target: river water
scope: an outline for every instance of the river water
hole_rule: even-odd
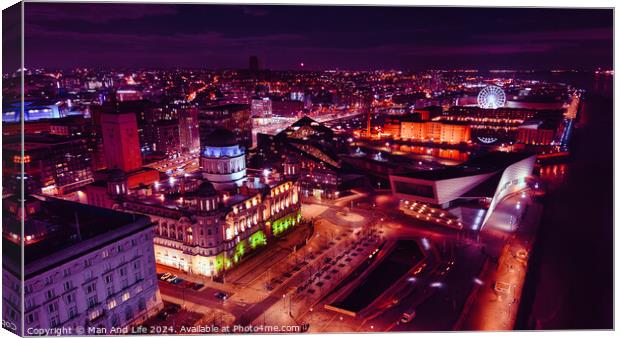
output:
[[[548,80],[566,82],[587,90],[582,106],[582,114],[571,143],[571,158],[568,163],[543,167],[540,171],[547,174],[548,190],[538,238],[532,255],[517,324],[517,329],[613,329],[613,108],[612,89],[613,77],[590,74],[569,74],[561,78],[557,77]]]

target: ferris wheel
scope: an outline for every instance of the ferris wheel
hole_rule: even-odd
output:
[[[494,85],[490,85],[483,88],[479,93],[477,99],[479,107],[489,109],[495,109],[504,106],[506,101],[506,96],[504,92],[500,87]]]

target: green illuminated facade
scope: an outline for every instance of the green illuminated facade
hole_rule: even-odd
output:
[[[293,228],[293,227],[301,222],[301,210],[297,211],[289,214],[276,220],[271,223],[271,234],[276,237],[284,233],[288,230]]]
[[[224,270],[228,270],[233,267],[242,260],[244,256],[261,247],[266,246],[268,242],[268,236],[265,231],[259,230],[251,235],[247,238],[237,243],[233,251],[228,254],[222,253],[216,257],[215,271],[220,272]],[[272,222],[266,222],[267,233],[272,234],[269,237],[277,237],[281,236],[301,222],[301,211],[300,209]]]

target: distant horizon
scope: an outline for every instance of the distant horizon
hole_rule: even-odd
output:
[[[555,73],[585,72],[608,71],[614,71],[613,67],[595,67],[593,68],[565,68],[531,69],[489,68],[485,69],[481,68],[458,68],[453,69],[445,68],[395,69],[382,68],[370,69],[261,69],[258,71],[262,72],[266,71],[281,72],[309,73],[318,72],[392,72],[413,73],[437,71],[442,72],[456,73],[479,72],[489,72],[501,74],[504,73],[539,73],[544,72]],[[217,68],[179,67],[108,67],[86,66],[78,66],[65,68],[45,67],[31,66],[33,67],[25,67],[26,71],[35,70],[63,71],[71,71],[79,69],[84,69],[98,71],[172,71],[176,70],[183,71],[208,71],[212,72],[225,71],[247,71],[249,68],[239,68],[227,67]],[[21,69],[17,69],[12,72],[3,72],[3,75],[17,72]]]
[[[582,69],[611,68],[613,64],[613,9],[559,8],[421,7],[373,6],[186,4],[104,3],[24,3],[25,66],[62,69],[83,67],[110,68],[178,68],[241,69],[247,67],[249,54],[257,56],[262,69],[293,70],[303,68],[314,71],[335,69],[364,70],[387,69],[414,70],[451,68],[474,69]],[[20,61],[13,59],[2,62],[5,69],[17,69]]]

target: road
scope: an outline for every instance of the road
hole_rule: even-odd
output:
[[[171,158],[151,163],[144,165],[144,167],[152,168],[161,172],[170,173],[171,176],[182,176],[186,173],[194,172],[199,169],[199,159],[198,161],[199,154],[191,154],[187,155],[182,155],[176,158]],[[177,170],[180,168],[184,169],[181,171]]]
[[[187,303],[223,310],[235,317],[234,323],[241,325],[257,324],[288,325],[310,323],[310,332],[363,331],[387,331],[450,330],[458,319],[485,261],[487,252],[483,252],[482,245],[491,251],[506,239],[496,234],[506,229],[491,229],[492,236],[478,237],[475,232],[461,231],[424,222],[395,211],[399,202],[385,191],[377,194],[359,192],[335,202],[315,201],[314,207],[306,201],[306,211],[321,221],[316,222],[314,235],[306,246],[294,253],[277,246],[275,250],[266,250],[255,257],[239,270],[229,274],[226,283],[220,287],[213,283],[207,283],[207,288],[199,292],[164,283],[161,289],[163,295],[174,297]],[[295,290],[325,265],[322,259],[329,257],[334,258],[374,225],[384,239],[413,238],[425,238],[441,253],[442,259],[438,264],[454,260],[454,266],[444,274],[434,271],[424,278],[415,281],[414,290],[410,294],[405,288],[399,291],[403,299],[397,304],[387,304],[384,311],[368,318],[350,318],[323,309],[322,295],[326,295],[334,287],[368,254],[363,252],[331,280],[323,280],[325,285],[311,295],[293,297]],[[498,210],[518,213],[514,206],[522,199],[517,193],[498,206]],[[402,313],[419,303],[416,307],[417,317],[410,323],[396,325]],[[225,289],[231,296],[229,300],[221,302],[213,296],[214,291]],[[272,291],[264,288],[275,279],[280,279],[281,283],[273,284]]]

